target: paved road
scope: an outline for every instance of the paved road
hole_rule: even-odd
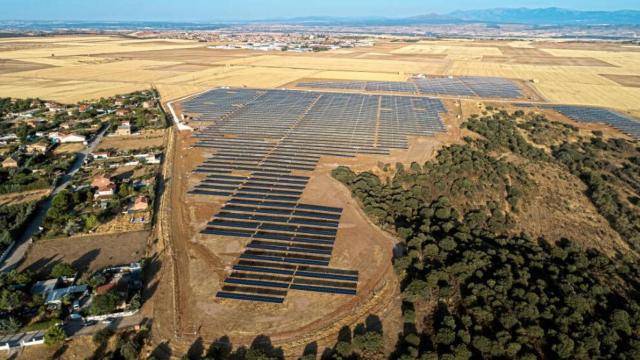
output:
[[[16,267],[24,257],[31,243],[31,239],[42,224],[51,205],[54,196],[66,188],[70,184],[73,177],[79,170],[82,166],[87,156],[95,150],[109,128],[109,124],[101,130],[87,147],[82,151],[78,153],[74,162],[68,170],[66,174],[60,178],[59,185],[55,187],[51,194],[38,207],[31,222],[28,225],[17,241],[11,253],[0,266],[0,271],[8,271]]]

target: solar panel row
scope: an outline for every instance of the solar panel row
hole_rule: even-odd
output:
[[[301,82],[296,85],[299,87],[353,90],[361,90],[375,92],[392,92],[456,96],[472,96],[498,98],[520,98],[524,95],[516,83],[508,79],[492,77],[462,76],[460,77],[429,77],[412,80],[408,82],[378,81],[332,81],[310,82]]]
[[[309,180],[308,176],[298,175],[307,171],[313,171],[321,156],[354,156],[360,154],[388,154],[390,148],[408,148],[407,135],[431,135],[445,130],[439,114],[447,111],[439,100],[429,98],[268,90],[260,91],[244,89],[234,90],[219,89],[202,94],[186,102],[185,109],[210,125],[193,135],[199,140],[196,146],[213,150],[213,154],[194,170],[205,177],[191,192],[195,194],[229,197],[222,208],[201,233],[226,237],[238,237],[250,240],[217,294],[218,298],[281,303],[288,290],[295,290],[353,295],[357,292],[358,271],[329,268],[342,208],[300,203],[300,198]],[[406,86],[393,86],[383,83],[371,83],[379,88],[407,90]]]

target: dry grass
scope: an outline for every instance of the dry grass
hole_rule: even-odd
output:
[[[257,87],[261,88],[280,87],[303,78],[402,81],[410,74],[463,75],[497,76],[525,80],[537,79],[534,88],[551,102],[604,106],[632,112],[640,109],[637,99],[640,95],[640,90],[627,75],[640,73],[640,47],[614,44],[586,44],[553,42],[440,40],[409,43],[378,41],[375,47],[337,50],[319,53],[297,54],[273,52],[268,53],[245,50],[209,49],[197,42],[173,40],[137,40],[106,36],[67,36],[61,37],[0,39],[0,61],[7,65],[0,72],[0,96],[35,97],[70,102],[113,95],[156,86],[166,101],[218,86]]]
[[[111,136],[105,137],[99,145],[98,149],[101,150],[115,149],[120,150],[136,150],[162,146],[164,142],[164,131],[160,130],[153,132],[127,136]]]
[[[54,154],[63,154],[76,153],[82,151],[85,147],[86,146],[81,143],[69,143],[65,144],[61,144],[57,146],[54,150]]]
[[[29,250],[26,257],[20,266],[19,270],[29,269],[37,273],[47,273],[57,262],[64,261],[72,264],[77,268],[86,268],[92,271],[108,266],[131,263],[139,260],[144,256],[146,242],[149,235],[147,231],[78,236],[36,241]]]
[[[51,189],[40,189],[38,190],[34,190],[22,192],[5,194],[0,195],[0,206],[15,205],[26,202],[30,202],[39,200],[46,196],[50,193]]]

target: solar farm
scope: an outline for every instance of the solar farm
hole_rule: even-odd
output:
[[[447,111],[440,100],[424,97],[354,94],[283,90],[215,89],[191,98],[183,103],[183,113],[197,114],[195,121],[205,125],[194,136],[197,140],[196,147],[212,153],[194,171],[203,179],[190,190],[192,195],[222,197],[225,203],[200,233],[210,238],[223,241],[228,237],[244,238],[249,241],[227,275],[215,297],[219,298],[281,304],[292,290],[350,296],[357,295],[359,275],[358,270],[332,267],[331,262],[343,208],[300,202],[301,197],[321,156],[348,158],[360,155],[388,155],[391,149],[408,149],[408,136],[415,135],[429,136],[446,131],[440,116]]]
[[[631,118],[608,109],[595,107],[565,105],[545,104],[543,105],[534,105],[545,109],[549,109],[554,110],[575,121],[583,123],[601,123],[606,124],[628,135],[637,140],[640,140],[640,122]],[[526,103],[515,103],[520,107],[533,107],[534,104]]]
[[[463,76],[459,77],[429,77],[413,79],[407,82],[381,81],[333,81],[299,82],[295,86],[303,88],[332,89],[366,91],[371,92],[412,93],[410,94],[430,95],[451,96],[518,99],[524,96],[520,87],[514,82],[508,79],[493,77]]]

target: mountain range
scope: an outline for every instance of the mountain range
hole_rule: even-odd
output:
[[[389,26],[470,23],[514,24],[537,25],[541,26],[550,25],[635,25],[640,26],[640,10],[594,11],[573,10],[554,7],[533,9],[527,8],[500,8],[456,11],[446,14],[437,14],[433,13],[410,17],[400,18],[372,17],[355,18],[339,17],[326,17],[316,16],[252,21],[252,23],[271,23],[312,25],[373,26]]]

